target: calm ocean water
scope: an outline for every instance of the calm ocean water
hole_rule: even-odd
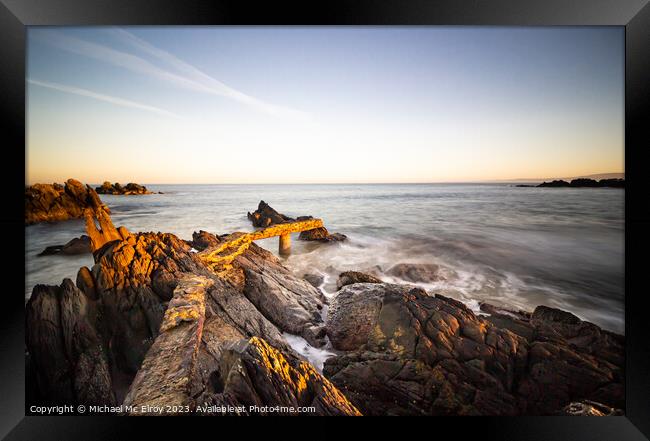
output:
[[[440,264],[450,276],[446,281],[423,285],[426,289],[459,298],[475,309],[482,300],[506,306],[531,310],[538,305],[543,304],[568,310],[607,329],[622,333],[624,325],[624,189],[519,188],[504,184],[387,184],[372,185],[147,185],[151,189],[165,194],[142,196],[101,196],[111,209],[114,223],[135,231],[171,232],[190,240],[192,232],[201,229],[219,234],[253,229],[245,214],[254,210],[261,198],[279,211],[290,216],[311,215],[322,218],[330,231],[347,234],[349,242],[341,244],[319,244],[300,242],[294,235],[293,252],[285,263],[299,276],[307,272],[321,273],[326,277],[325,290],[331,295],[335,290],[336,275],[343,270],[365,270],[378,266],[385,270],[400,262]],[[75,220],[54,224],[42,224],[26,227],[27,298],[36,283],[59,284],[65,276],[74,279],[79,266],[93,264],[91,256],[35,256],[47,246],[61,244],[84,233],[84,222]],[[267,249],[277,253],[277,237],[259,242]]]

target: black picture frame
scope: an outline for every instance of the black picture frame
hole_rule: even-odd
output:
[[[24,261],[19,252],[24,243],[23,197],[25,177],[25,81],[26,27],[45,25],[326,25],[392,25],[591,26],[624,26],[626,46],[625,103],[625,169],[626,175],[625,214],[625,246],[626,416],[604,418],[538,417],[498,418],[440,418],[419,421],[418,426],[434,436],[452,432],[492,439],[561,440],[641,440],[650,438],[650,335],[644,307],[646,266],[645,254],[650,244],[650,208],[643,150],[648,146],[650,127],[646,116],[650,101],[650,7],[647,0],[516,0],[410,0],[364,0],[290,3],[277,1],[254,4],[243,1],[102,0],[0,0],[0,106],[2,110],[4,183],[0,220],[2,236],[7,242],[2,267],[4,287],[0,327],[0,435],[10,439],[114,439],[138,426],[151,426],[151,420],[113,417],[26,417],[24,403],[24,305],[22,297],[24,282],[18,275],[24,268]],[[159,418],[154,424],[171,438],[174,429],[187,433],[187,423],[177,419]],[[194,419],[190,427],[211,425],[216,437],[223,423],[215,424],[213,419]],[[254,425],[238,422],[241,431],[268,428],[268,423]],[[413,425],[401,421],[387,424],[411,433]],[[280,427],[294,425],[274,419],[275,434]],[[385,427],[374,419],[373,427]]]

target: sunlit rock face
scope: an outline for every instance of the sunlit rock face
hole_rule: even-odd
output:
[[[354,284],[343,288],[333,306],[326,328],[334,346],[351,351],[326,361],[324,373],[364,414],[491,415],[554,414],[571,401],[582,399],[591,399],[615,407],[623,407],[623,347],[621,338],[575,318],[566,319],[568,313],[544,307],[532,314],[528,324],[534,331],[530,339],[478,317],[460,302],[440,296],[432,297],[423,290],[402,285],[380,284]],[[350,336],[351,329],[357,329],[356,335]]]
[[[310,363],[290,355],[286,355],[257,336],[230,345],[222,355],[220,375],[214,379],[213,386],[216,392],[206,396],[201,412],[205,414],[219,414],[214,409],[219,406],[242,406],[246,410],[234,414],[289,415],[296,415],[295,411],[272,411],[264,410],[263,406],[281,406],[295,409],[307,407],[313,407],[312,415],[360,415],[360,413],[336,387],[314,369]]]
[[[28,225],[40,222],[52,222],[78,218],[82,218],[86,209],[91,205],[90,197],[94,194],[96,195],[95,191],[78,181],[73,179],[68,179],[64,185],[58,184],[35,184],[25,189],[25,224]],[[104,207],[108,213],[108,208]]]

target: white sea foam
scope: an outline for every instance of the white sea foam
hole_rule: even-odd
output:
[[[325,349],[313,347],[302,337],[284,332],[282,335],[290,346],[298,353],[303,356],[321,373],[325,362],[329,358],[336,355],[336,354]]]

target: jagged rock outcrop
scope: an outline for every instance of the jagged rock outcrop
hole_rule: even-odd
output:
[[[353,284],[343,288],[331,306],[326,329],[334,347],[350,351],[346,354],[328,359],[325,363],[324,374],[365,414],[492,415],[555,414],[572,401],[590,399],[620,409],[623,405],[623,339],[560,311],[540,306],[530,317],[529,324],[534,330],[530,339],[478,317],[460,302],[441,296],[431,297],[423,290],[405,285],[377,284]],[[357,330],[353,338],[348,336],[351,329]]]
[[[69,179],[64,185],[58,184],[35,184],[25,189],[25,224],[29,225],[40,222],[53,222],[71,219],[82,218],[86,209],[91,204],[89,197],[94,191],[77,180]],[[106,212],[110,212],[107,207],[104,206]]]
[[[117,195],[136,195],[153,194],[153,192],[149,191],[145,186],[134,183],[129,183],[124,186],[118,183],[112,184],[107,181],[95,189],[98,194]]]
[[[38,392],[37,400],[42,403],[112,404],[116,403],[106,354],[96,328],[97,318],[97,309],[93,300],[89,298],[73,284],[71,280],[65,279],[60,286],[36,285],[26,308],[26,344],[29,351],[32,377],[27,379]]]
[[[337,283],[337,289],[339,290],[343,287],[351,284],[358,283],[384,283],[381,279],[372,275],[361,272],[355,271],[345,271],[338,276]]]
[[[221,375],[213,381],[218,392],[208,397],[202,405],[201,414],[223,414],[215,410],[217,406],[243,407],[242,411],[234,414],[271,415],[299,415],[298,408],[313,407],[315,411],[302,413],[308,415],[360,415],[359,411],[353,406],[343,394],[307,362],[293,357],[287,356],[257,336],[230,345],[223,354],[221,364]],[[272,411],[267,409],[272,406],[292,407],[294,411]]]
[[[278,212],[262,200],[259,202],[257,210],[252,213],[248,212],[247,215],[248,219],[252,222],[253,226],[258,227],[266,227],[277,224],[296,221],[296,219],[286,216]]]
[[[303,275],[303,279],[307,281],[309,283],[316,288],[319,288],[324,282],[325,278],[322,274],[306,273],[304,274]]]
[[[74,238],[65,244],[61,245],[47,246],[38,256],[44,256],[60,254],[69,255],[85,254],[91,252],[91,245],[89,236],[83,235],[78,238]]]
[[[235,272],[242,272],[244,280],[242,290],[246,296],[261,312],[266,317],[282,331],[301,336],[314,346],[322,346],[325,342],[325,332],[321,312],[326,301],[323,293],[305,280],[295,276],[271,253],[252,243],[248,251],[235,259],[234,264]]]

